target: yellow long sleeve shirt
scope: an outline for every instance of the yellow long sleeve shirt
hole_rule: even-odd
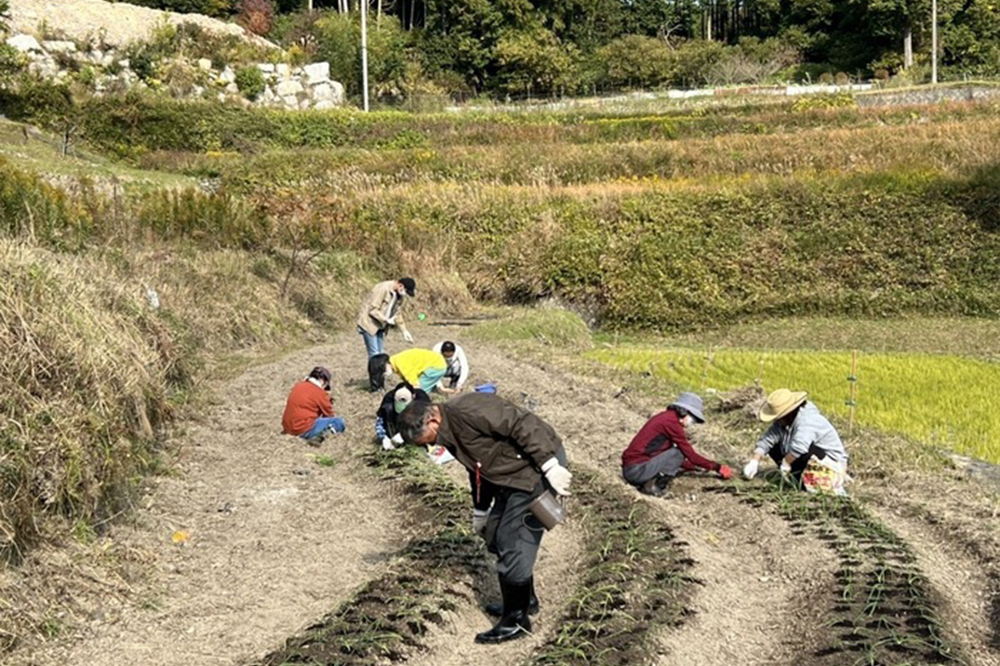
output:
[[[442,354],[428,349],[413,348],[399,353],[390,357],[389,361],[394,370],[413,387],[420,387],[419,378],[422,373],[431,368],[443,370],[447,369],[447,363]]]

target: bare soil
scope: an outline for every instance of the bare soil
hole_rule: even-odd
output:
[[[175,437],[182,453],[176,474],[161,478],[133,524],[115,527],[114,540],[147,554],[154,563],[152,574],[131,583],[124,608],[80,625],[73,633],[14,651],[12,664],[247,664],[261,659],[339,608],[368,583],[397,574],[398,554],[429,528],[426,521],[414,524],[411,507],[420,500],[376,479],[362,461],[371,449],[371,415],[378,399],[360,390],[365,355],[357,335],[345,334],[335,342],[253,368],[219,390],[219,405]],[[666,404],[611,385],[601,376],[574,374],[551,359],[519,360],[506,350],[464,339],[468,328],[415,329],[419,344],[429,346],[445,335],[464,344],[474,367],[472,381],[497,381],[502,395],[539,413],[561,433],[573,466],[594,470],[600,483],[617,490],[623,503],[648,508],[647,518],[673,534],[688,560],[684,620],[647,627],[645,664],[846,664],[864,656],[829,647],[838,634],[827,623],[857,610],[840,602],[853,546],[860,543],[859,569],[866,577],[886,558],[914,574],[914,594],[935,611],[944,636],[968,664],[1000,665],[997,619],[996,529],[983,522],[996,499],[973,493],[961,479],[938,479],[947,492],[929,493],[919,484],[899,484],[895,499],[874,492],[863,501],[899,547],[865,543],[847,523],[817,528],[782,515],[775,505],[717,490],[732,486],[712,476],[679,478],[669,499],[642,497],[619,480],[620,452],[648,416]],[[572,522],[546,535],[536,574],[542,608],[533,638],[502,647],[474,646],[472,636],[491,625],[480,606],[497,593],[491,571],[456,574],[445,597],[451,600],[409,649],[384,659],[416,664],[518,664],[544,653],[588,574],[585,531]],[[335,369],[334,407],[349,420],[349,432],[315,449],[276,433],[286,391],[310,366],[321,363]],[[697,446],[711,457],[737,464],[753,442],[737,442],[707,427],[696,436]],[[911,610],[894,601],[872,618],[873,632],[895,620],[925,630]],[[927,652],[902,652],[897,663],[939,663]],[[180,546],[170,540],[175,530],[187,530],[191,537]],[[315,463],[316,453],[334,458],[332,468]]]
[[[368,444],[368,430],[355,418],[350,433],[317,449],[279,432],[286,391],[314,365],[321,362],[338,369],[333,401],[343,414],[364,414],[371,410],[371,396],[341,381],[361,375],[364,360],[335,347],[292,354],[278,363],[253,368],[217,391],[218,403],[199,423],[190,423],[176,435],[181,457],[171,474],[159,477],[133,524],[117,528],[114,539],[148,555],[155,562],[148,578],[133,585],[132,602],[119,612],[110,608],[90,622],[36,649],[26,646],[12,655],[12,664],[162,665],[244,663],[272,648],[276,642],[322,615],[364,581],[375,576],[404,540],[405,509],[388,488],[372,485],[350,452]],[[316,455],[332,456],[340,462],[332,468],[316,464]],[[173,543],[177,532],[189,534],[185,542]]]

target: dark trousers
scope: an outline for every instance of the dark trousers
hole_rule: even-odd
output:
[[[531,493],[504,487],[498,489],[488,520],[486,534],[489,551],[498,556],[497,569],[498,576],[501,581],[513,584],[525,583],[532,577],[533,568],[545,528],[530,512],[528,508],[532,501],[548,489],[542,479]]]
[[[677,476],[685,462],[683,453],[677,447],[672,447],[645,462],[623,467],[622,472],[625,481],[637,487],[656,477],[660,476],[673,478]]]
[[[488,550],[498,556],[497,571],[500,581],[514,585],[526,583],[533,577],[533,569],[545,528],[529,511],[530,503],[544,492],[552,492],[543,475],[532,491],[527,492],[507,487],[494,486],[495,494],[486,529],[486,541]],[[555,454],[561,465],[567,465],[565,450],[561,448]]]
[[[814,445],[810,445],[808,452],[800,456],[791,463],[791,475],[797,486],[801,486],[801,478],[804,471],[813,456],[821,460],[826,457],[826,452],[822,449]],[[779,446],[773,446],[768,453],[774,462],[780,467],[784,457]]]

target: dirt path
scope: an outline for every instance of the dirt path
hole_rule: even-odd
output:
[[[355,339],[346,337],[341,344],[295,353],[274,363],[250,369],[218,392],[221,403],[202,421],[179,433],[182,455],[176,474],[158,478],[150,507],[141,511],[134,525],[118,528],[118,537],[155,556],[155,571],[145,589],[136,591],[136,602],[121,616],[99,620],[78,635],[59,641],[31,655],[16,655],[13,664],[85,664],[89,666],[237,664],[253,659],[327,611],[367,579],[375,575],[402,541],[400,504],[357,469],[357,461],[350,451],[368,447],[370,422],[351,419],[350,433],[317,449],[278,433],[286,390],[318,362],[335,369],[335,407],[344,414],[368,414],[372,397],[344,383],[344,379],[361,377],[363,370]],[[318,465],[313,458],[320,453],[339,460],[335,468]],[[181,529],[191,536],[185,544],[174,545],[171,535]]]
[[[789,635],[776,630],[776,619],[793,617],[804,601],[831,583],[835,561],[815,538],[793,534],[785,521],[767,511],[749,511],[730,496],[712,496],[701,493],[693,481],[682,479],[674,484],[677,498],[669,503],[649,499],[664,520],[674,525],[679,536],[688,542],[691,556],[697,563],[694,572],[703,581],[693,602],[695,616],[680,629],[664,632],[663,642],[668,651],[660,660],[660,664],[743,665],[787,663],[796,645],[783,643]]]
[[[975,664],[982,666],[1000,666],[1000,646],[993,644],[991,620],[993,597],[996,591],[985,563],[960,545],[941,538],[920,522],[888,508],[881,508],[875,512],[912,546],[917,557],[921,570],[925,572],[935,590],[943,596],[942,609],[947,619],[947,626]]]
[[[720,482],[713,478],[678,480],[672,500],[635,497],[655,508],[654,514],[672,527],[686,544],[695,563],[690,573],[705,584],[696,586],[693,607],[697,614],[681,627],[663,630],[659,664],[770,664],[789,648],[775,639],[773,627],[792,614],[809,591],[808,579],[821,586],[830,567],[819,566],[813,578],[807,578],[806,572],[831,559],[819,541],[806,536],[792,536],[784,521],[770,513],[752,509],[728,496],[702,492]],[[618,388],[580,377],[571,377],[554,368],[511,362],[500,351],[478,347],[474,367],[480,378],[499,381],[502,390],[534,405],[537,412],[551,422],[563,437],[571,460],[596,467],[608,482],[623,485],[619,477],[621,451],[645,421],[642,407],[615,397]],[[705,452],[718,457],[727,452],[707,448]]]
[[[41,666],[60,664],[245,664],[269,652],[339,606],[355,589],[386,572],[393,555],[408,540],[406,506],[414,497],[394,497],[390,484],[373,483],[370,470],[361,470],[361,454],[371,450],[370,417],[376,399],[357,386],[365,371],[358,336],[346,333],[333,344],[303,351],[248,371],[219,391],[220,404],[200,422],[177,434],[184,452],[176,475],[159,478],[150,507],[141,511],[134,525],[115,528],[118,538],[155,555],[156,571],[125,613],[97,619],[79,635],[61,638],[31,655],[17,654],[11,664]],[[811,532],[793,529],[772,511],[711,490],[722,487],[715,478],[681,478],[671,499],[633,498],[650,506],[652,516],[674,530],[691,560],[693,617],[657,632],[655,663],[663,665],[793,663],[803,646],[798,638],[775,639],[774,627],[796,622],[823,626],[823,617],[801,614],[812,597],[827,599],[836,563],[827,546]],[[464,329],[419,328],[414,332],[423,346],[448,337],[466,345],[473,364],[473,381],[498,381],[503,395],[532,409],[554,425],[565,441],[571,463],[595,469],[602,482],[620,485],[625,497],[633,497],[618,477],[620,452],[656,404],[622,396],[617,388],[540,363],[516,362],[501,350],[463,339]],[[534,638],[498,648],[474,647],[471,637],[491,624],[480,608],[485,588],[496,592],[490,572],[461,584],[465,593],[423,639],[423,649],[407,656],[407,664],[448,666],[521,663],[554,633],[560,612],[579,581],[584,557],[583,540],[569,525],[546,536],[536,574],[542,606]],[[985,583],[974,562],[914,521],[882,511],[878,515],[910,544],[935,591],[944,599],[943,619],[975,665],[998,666],[988,627],[989,600],[976,592]],[[276,432],[287,388],[317,362],[335,369],[335,408],[349,420],[349,433],[315,450]],[[709,437],[700,446],[709,456],[726,459],[736,454],[723,440]],[[170,542],[175,530],[186,530],[191,538],[181,546]],[[335,466],[317,465],[316,454],[332,456]],[[460,486],[462,474],[449,469]]]
[[[543,611],[533,618],[533,634],[530,639],[499,646],[475,646],[471,640],[476,633],[489,629],[496,620],[485,613],[478,604],[484,598],[499,600],[499,593],[493,571],[487,571],[476,581],[480,594],[470,585],[465,586],[467,601],[459,604],[457,609],[446,616],[444,622],[433,627],[425,641],[426,649],[405,662],[411,666],[481,666],[485,663],[494,664],[520,664],[554,632],[560,608],[574,590],[580,569],[581,545],[579,535],[571,530],[557,529],[544,537],[535,570],[536,589]],[[481,594],[484,589],[490,590],[491,594]]]

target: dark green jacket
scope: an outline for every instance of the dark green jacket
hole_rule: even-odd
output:
[[[436,442],[447,448],[457,460],[474,473],[478,470],[482,477],[495,485],[532,493],[541,478],[541,466],[561,450],[563,443],[552,427],[536,415],[492,394],[470,393],[458,396],[441,405],[441,423]]]

